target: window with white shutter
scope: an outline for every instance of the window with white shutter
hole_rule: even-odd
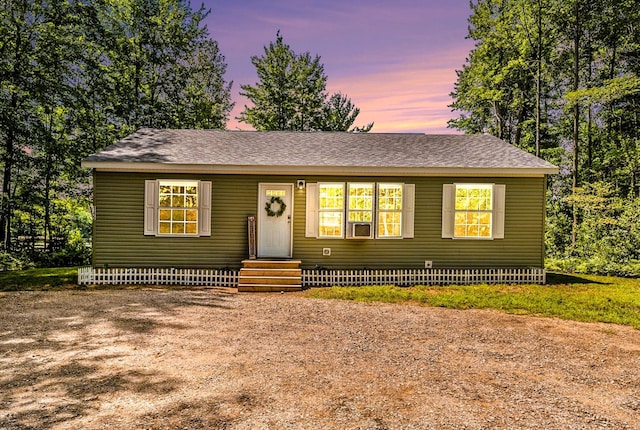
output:
[[[211,236],[211,181],[185,180],[159,180],[145,180],[144,231],[144,235],[184,237]]]
[[[443,184],[442,221],[442,237],[458,239],[500,239],[504,237],[505,192],[507,187],[503,184],[473,183]]]
[[[305,237],[326,238],[397,238],[414,238],[415,184],[354,182],[345,184],[341,183],[306,183],[306,218]],[[371,234],[361,234],[367,225],[370,229]]]

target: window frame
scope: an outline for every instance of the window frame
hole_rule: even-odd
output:
[[[454,183],[454,190],[453,221],[453,239],[478,240],[492,240],[494,235],[494,208],[495,204],[494,199],[495,193],[494,189],[496,184],[490,183]],[[490,221],[489,227],[490,231],[490,235],[486,236],[476,235],[477,236],[463,235],[456,235],[456,219],[458,213],[475,214],[489,213]],[[481,190],[490,190],[490,209],[457,209],[458,191],[459,187],[461,188]],[[467,201],[470,199],[467,196]]]
[[[200,233],[200,184],[200,180],[177,180],[157,179],[158,193],[157,229],[156,236],[163,237],[198,237]],[[196,205],[192,208],[185,206],[162,206],[161,201],[162,193],[160,188],[164,186],[173,187],[180,186],[185,186],[185,193],[181,195],[187,196],[186,187],[191,186],[195,186],[196,190]],[[161,218],[161,213],[167,209],[172,215],[174,211],[184,211],[184,218],[183,222],[186,230],[182,233],[172,233],[174,232],[165,233],[161,232],[161,224],[168,221]],[[186,219],[188,210],[196,210],[196,218],[195,222],[191,222],[196,228],[196,233],[186,233],[187,220]],[[172,219],[169,219],[169,225],[179,224]],[[174,195],[172,191],[169,195],[172,200]]]
[[[319,182],[317,185],[317,229],[318,227],[317,238],[324,239],[345,239],[346,222],[345,220],[346,212],[345,195],[346,187],[344,182]],[[336,188],[341,187],[342,191],[342,207],[339,209],[334,208],[324,209],[321,206],[321,195],[320,191],[323,186],[336,186]],[[332,236],[321,235],[322,224],[321,221],[321,213],[341,213],[340,235],[330,235]]]
[[[166,238],[185,238],[206,237],[211,236],[211,212],[212,190],[212,182],[195,179],[183,179],[159,178],[159,179],[144,180],[144,227],[143,235]],[[195,184],[196,188],[197,212],[196,233],[160,233],[160,210],[179,208],[171,206],[170,207],[160,206],[160,184],[165,185],[174,185]],[[188,209],[185,207],[185,216]]]
[[[409,209],[407,197],[407,191],[408,185],[414,187],[414,185],[401,182],[379,182],[355,181],[353,182],[319,182],[314,185],[317,186],[317,196],[315,203],[316,207],[314,216],[317,223],[317,232],[314,236],[318,239],[380,239],[385,240],[389,239],[393,240],[398,239],[413,238],[413,229],[410,233],[406,231],[407,210],[414,210],[413,204]],[[360,212],[359,210],[349,210],[350,200],[349,193],[352,185],[372,185],[372,209],[370,210],[372,219],[371,222],[372,233],[371,237],[355,238],[350,236],[349,226],[360,221],[349,221],[350,212]],[[320,189],[327,185],[342,185],[343,189],[342,230],[342,236],[322,236],[320,233],[321,228],[320,215],[323,212],[337,212],[337,210],[323,210],[320,206]],[[381,210],[379,206],[379,190],[381,185],[388,185],[399,186],[401,191],[402,206],[401,209],[387,210]],[[378,229],[378,222],[380,218],[380,213],[391,212],[398,213],[400,218],[400,235],[396,236],[384,236],[379,234]],[[414,188],[412,188],[412,199],[415,194]],[[362,221],[362,223],[368,223],[368,221]]]
[[[465,240],[493,240],[505,238],[505,217],[506,195],[506,184],[487,182],[459,182],[457,183],[444,183],[442,187],[442,233],[441,237],[444,239]],[[459,236],[455,235],[455,216],[456,212],[455,205],[458,185],[471,186],[475,185],[484,186],[491,186],[492,192],[491,197],[492,201],[491,218],[491,236]]]
[[[347,201],[345,211],[345,224],[346,222],[345,237],[348,239],[357,239],[361,240],[368,239],[372,239],[375,237],[376,215],[375,205],[376,199],[376,182],[371,182],[364,181],[360,182],[348,182],[346,188],[346,195]],[[371,193],[370,197],[371,203],[371,209],[351,209],[351,200],[352,202],[351,189],[363,188],[362,189],[371,188]],[[366,237],[354,237],[352,234],[352,229],[354,224],[370,224],[371,232],[370,236]],[[350,219],[352,213],[361,213],[370,215],[370,221],[353,221]],[[357,200],[360,196],[353,196]],[[368,196],[364,196],[365,199]]]
[[[376,207],[375,211],[376,219],[374,229],[375,227],[375,239],[401,239],[404,237],[405,223],[405,183],[389,182],[378,182],[376,185],[376,196],[375,203]],[[401,194],[400,198],[401,200],[401,209],[380,209],[380,191],[381,185],[400,186]],[[381,218],[380,213],[395,213],[399,215],[400,219],[399,229],[400,231],[399,235],[388,236],[379,234],[379,223]]]

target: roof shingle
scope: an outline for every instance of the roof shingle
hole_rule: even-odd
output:
[[[310,167],[320,169],[344,168],[389,169],[530,169],[547,173],[557,173],[556,167],[491,135],[444,135],[320,132],[279,132],[165,129],[141,129],[136,132],[99,152],[85,159],[83,163],[86,167],[100,168],[105,163],[153,163],[197,166],[274,167]]]

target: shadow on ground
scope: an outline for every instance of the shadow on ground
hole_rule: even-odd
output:
[[[165,290],[136,290],[115,295],[107,291],[95,291],[21,292],[0,294],[0,429],[46,429],[58,426],[72,425],[73,419],[94,414],[102,403],[101,396],[107,393],[126,396],[133,394],[158,398],[180,388],[181,380],[154,369],[152,357],[146,357],[144,347],[156,334],[166,330],[189,330],[190,326],[175,322],[182,309],[193,307],[206,307],[226,312],[234,295],[228,292],[200,290],[175,293]],[[141,356],[141,365],[134,368],[119,366],[119,358],[133,354]],[[51,295],[66,295],[63,301]],[[114,301],[116,296],[125,298]]]
[[[589,284],[606,285],[607,283],[591,280],[574,274],[552,273],[547,273],[546,281],[547,285],[551,285],[576,284]]]

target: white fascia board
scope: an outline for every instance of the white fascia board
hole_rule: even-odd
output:
[[[543,168],[504,168],[430,167],[409,167],[411,168],[372,166],[363,167],[345,166],[286,166],[278,165],[274,166],[260,165],[210,165],[162,163],[104,162],[83,162],[82,167],[108,172],[133,172],[213,174],[235,174],[272,175],[313,175],[336,176],[404,176],[408,177],[433,176],[496,177],[539,177],[551,174],[557,174],[559,170],[555,167]]]

